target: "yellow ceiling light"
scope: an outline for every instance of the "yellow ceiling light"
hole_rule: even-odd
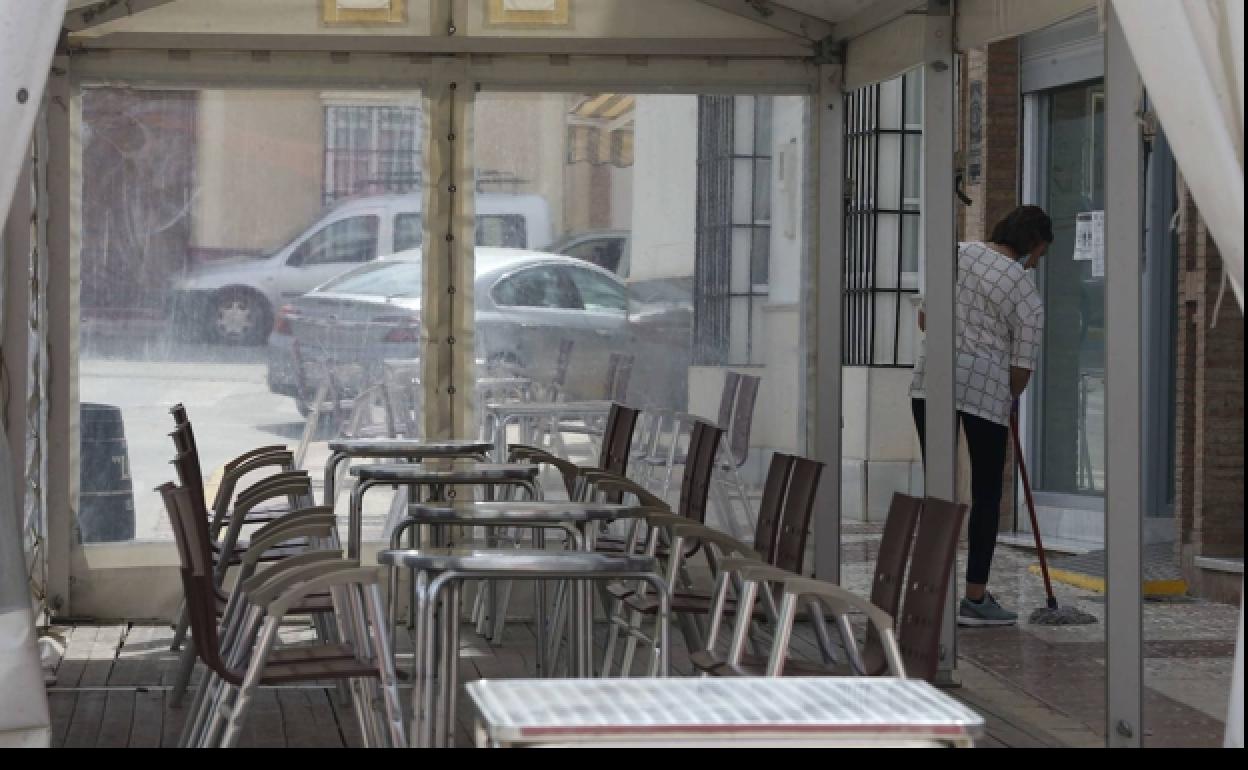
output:
[[[403,23],[405,19],[405,10],[406,0],[322,0],[322,21],[327,24],[384,24]]]
[[[487,23],[493,25],[522,26],[568,26],[570,19],[569,0],[488,0],[487,11]]]

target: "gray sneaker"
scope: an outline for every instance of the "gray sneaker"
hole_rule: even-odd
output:
[[[985,594],[982,602],[976,603],[964,597],[961,601],[958,614],[958,626],[997,626],[1012,625],[1017,622],[1017,614],[1002,608],[990,593]]]

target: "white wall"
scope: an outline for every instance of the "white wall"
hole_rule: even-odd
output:
[[[807,112],[805,98],[796,96],[774,97],[772,128],[772,213],[770,246],[769,301],[773,304],[792,304],[800,302],[802,286],[802,258],[805,245],[805,200],[802,194],[803,176],[806,160]]]
[[[633,166],[621,168],[611,167],[611,220],[610,225],[611,229],[630,230],[633,226]]]
[[[693,275],[695,256],[697,121],[698,99],[692,95],[639,95],[636,101],[632,219],[632,280]]]
[[[234,89],[199,91],[195,213],[192,219],[192,244],[201,247],[263,249],[275,247],[301,225],[306,225],[321,208],[325,142],[323,104],[318,91],[259,91]]]
[[[883,520],[893,492],[920,494],[922,487],[920,453],[912,415],[909,389],[913,374],[910,368],[843,367],[843,406],[844,428],[842,436],[843,465],[842,480],[843,514],[850,519]]]

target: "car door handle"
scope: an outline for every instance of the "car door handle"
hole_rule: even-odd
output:
[[[595,332],[597,335],[606,337],[607,336],[611,336],[612,332],[606,329],[596,329]]]

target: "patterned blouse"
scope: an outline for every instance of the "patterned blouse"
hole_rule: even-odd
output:
[[[1024,265],[980,242],[959,243],[956,297],[956,409],[1007,426],[1013,400],[1010,391],[1010,367],[1035,371],[1044,322],[1044,308],[1040,294]],[[913,398],[925,399],[925,350],[921,347],[910,392]]]

